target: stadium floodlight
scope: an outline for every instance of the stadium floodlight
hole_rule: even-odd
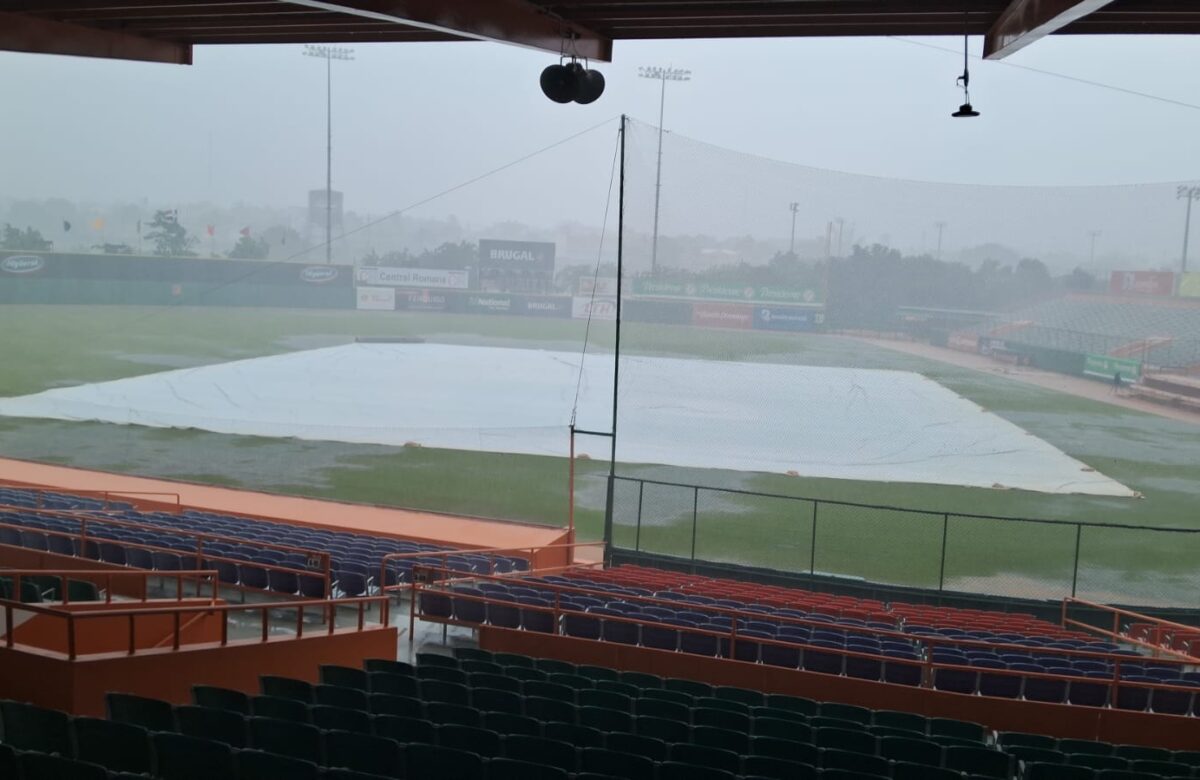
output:
[[[639,78],[656,79],[661,81],[656,181],[651,264],[651,275],[655,276],[657,269],[657,250],[662,161],[662,147],[666,82],[671,81],[691,81],[691,71],[670,66],[665,68],[658,66],[642,66],[638,68]]]
[[[1186,208],[1181,267],[1181,272],[1186,273],[1187,269],[1189,234],[1191,214],[1191,205],[1193,200],[1200,200],[1200,185],[1180,185],[1177,189],[1177,199],[1184,199],[1186,202]]]
[[[325,59],[327,67],[327,133],[326,222],[325,251],[327,264],[331,264],[332,230],[332,212],[333,208],[332,189],[332,137],[331,64],[333,60],[349,61],[354,59],[354,50],[346,47],[304,44],[303,55]]]
[[[796,219],[800,204],[797,202],[791,202],[789,205],[789,209],[792,214],[791,227],[791,233],[789,253],[792,257],[795,257],[795,229]]]
[[[1100,236],[1102,231],[1098,230],[1091,230],[1087,232],[1090,239],[1089,258],[1089,267],[1094,267],[1095,255],[1096,239]]]
[[[944,230],[947,225],[946,221],[936,221],[934,224],[938,231],[937,248],[936,259],[940,261],[942,258],[943,236]]]

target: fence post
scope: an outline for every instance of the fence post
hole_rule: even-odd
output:
[[[816,546],[817,524],[818,508],[819,502],[814,500],[812,510],[812,517],[810,547],[810,578],[815,579],[815,558]]]
[[[1077,583],[1079,567],[1080,547],[1081,543],[1082,525],[1076,523],[1076,534],[1074,560],[1071,593],[1072,598],[1076,598],[1077,588]]]
[[[946,556],[948,532],[948,513],[943,513],[943,530],[941,546],[941,550],[939,574],[939,584],[938,588],[939,598],[939,606],[941,603],[941,595],[944,589],[944,577]]]
[[[639,480],[639,490],[637,516],[637,522],[635,532],[635,552],[640,552],[640,535],[642,520],[644,490],[645,480]]]
[[[695,574],[696,548],[697,531],[698,517],[698,500],[699,486],[693,486],[693,522],[691,546],[691,551],[692,573]]]

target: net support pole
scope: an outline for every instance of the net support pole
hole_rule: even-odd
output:
[[[572,422],[569,432],[569,458],[568,481],[568,541],[573,544],[575,540],[575,522],[574,517],[575,499],[575,426]]]
[[[625,147],[627,124],[627,117],[623,113],[620,118],[619,141],[619,181],[617,255],[617,286],[615,322],[614,363],[612,395],[612,407],[610,453],[610,464],[607,485],[603,537],[605,566],[611,566],[612,560],[615,485],[615,469],[617,449],[617,433],[619,374],[622,317],[621,308],[623,289],[623,260],[625,169]]]

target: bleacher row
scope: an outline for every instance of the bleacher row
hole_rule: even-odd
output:
[[[180,705],[124,694],[108,694],[109,719],[79,717],[14,702],[0,702],[0,777],[28,780],[114,780],[148,776],[171,780],[209,780],[216,777],[252,780],[354,780],[445,777],[466,780],[760,780],[885,780],[1009,780],[1141,780],[1198,777],[1200,753],[1021,734],[994,735],[979,724],[884,711],[603,668],[464,648],[453,657],[422,654],[415,666],[388,660],[368,661],[363,669],[322,666],[320,685],[281,677],[262,677],[260,695],[203,686],[193,688],[193,705]]]
[[[957,693],[1130,710],[1185,716],[1195,714],[1200,673],[1187,671],[1183,663],[1151,660],[1113,643],[1057,636],[1043,636],[915,625],[881,611],[869,614],[869,620],[819,612],[646,588],[648,576],[660,587],[670,587],[669,573],[631,569],[626,583],[621,566],[600,575],[591,571],[541,577],[477,579],[474,584],[421,590],[418,612],[423,618],[518,629],[590,639],[913,686],[923,684],[926,665],[932,665],[932,688]],[[1028,619],[1028,630],[1044,630],[1045,622]]]
[[[316,568],[321,553],[329,553],[335,595],[359,596],[378,591],[383,557],[390,554],[455,553],[426,559],[418,558],[390,561],[383,585],[392,585],[406,581],[415,562],[444,566],[455,571],[481,573],[528,570],[528,560],[517,556],[472,554],[445,546],[332,530],[308,528],[286,523],[192,510],[177,513],[140,511],[127,504],[115,504],[69,494],[0,487],[0,543],[150,570],[174,571],[201,568],[214,568],[224,584],[320,599],[326,596],[324,578],[304,574]],[[81,544],[81,515],[87,519],[87,543]]]

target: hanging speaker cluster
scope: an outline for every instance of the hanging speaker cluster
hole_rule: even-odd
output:
[[[544,69],[540,78],[541,89],[546,96],[553,101],[564,104],[571,102],[582,104],[590,104],[601,96],[605,87],[605,79],[599,71],[586,68],[573,56],[569,62],[552,65]]]

